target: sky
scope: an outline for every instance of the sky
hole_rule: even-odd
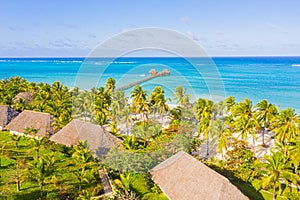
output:
[[[38,0],[28,0],[24,1],[18,0],[0,0],[0,57],[87,57],[95,47],[114,35],[137,28],[152,27],[171,29],[180,32],[199,44],[209,56],[272,56],[300,56],[300,0],[254,0],[250,1],[230,0],[204,0],[125,0],[91,0],[87,1],[55,0],[42,1]]]

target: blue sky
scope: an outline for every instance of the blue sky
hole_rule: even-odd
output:
[[[202,46],[210,56],[225,55],[229,56],[240,55],[300,55],[300,1],[294,0],[281,1],[277,0],[254,0],[250,1],[230,0],[213,0],[209,1],[195,0],[150,0],[99,0],[83,1],[51,0],[47,1],[29,0],[24,1],[16,0],[0,0],[0,34],[0,57],[58,57],[87,56],[94,47],[108,38],[123,31],[146,27],[158,27],[172,29],[185,34]]]

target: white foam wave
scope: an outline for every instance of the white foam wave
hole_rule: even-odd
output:
[[[300,64],[293,64],[290,66],[296,67],[300,67]]]

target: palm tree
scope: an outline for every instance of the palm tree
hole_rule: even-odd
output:
[[[246,141],[248,137],[249,132],[250,133],[253,139],[253,143],[255,146],[256,134],[255,128],[257,127],[256,124],[255,118],[253,114],[253,109],[252,102],[247,98],[245,98],[245,99],[234,106],[233,106],[231,111],[234,119],[233,126],[235,132],[239,132],[242,137],[244,141]]]
[[[74,152],[72,155],[73,161],[76,168],[75,175],[77,178],[79,182],[79,190],[82,190],[82,183],[83,181],[88,182],[88,180],[86,177],[88,171],[92,166],[94,164],[93,161],[93,157],[89,151],[88,148],[87,142],[86,141],[82,141],[84,142],[81,142],[77,145],[74,146]]]
[[[239,137],[241,137],[242,138],[244,142],[246,142],[249,134],[252,136],[253,140],[253,144],[255,145],[256,135],[255,127],[255,123],[253,119],[252,118],[250,119],[244,116],[241,116],[235,120],[233,124],[234,130],[234,131],[239,133]]]
[[[294,182],[295,180],[299,180],[299,177],[291,172],[286,168],[286,157],[281,153],[283,152],[273,152],[271,156],[265,156],[266,163],[263,165],[266,172],[266,176],[262,178],[262,187],[265,188],[268,186],[272,185],[273,187],[273,200],[275,200],[277,195],[277,189],[278,187],[280,192],[281,190],[281,180],[285,181],[286,185],[290,185],[288,183],[289,181]]]
[[[8,157],[7,154],[8,156],[7,152],[7,148],[6,150],[7,143],[1,142],[0,145],[0,169],[2,166],[2,158],[4,158]]]
[[[189,95],[186,94],[186,89],[181,86],[177,86],[175,92],[173,94],[175,100],[177,100],[176,104],[178,104],[183,107],[186,108],[190,105],[189,99]]]
[[[288,147],[287,152],[287,154],[290,159],[292,164],[293,164],[294,168],[294,173],[297,174],[297,171],[300,164],[300,139],[298,136],[298,139],[291,139],[291,143]]]
[[[265,131],[269,131],[271,122],[273,119],[278,113],[277,110],[276,106],[275,106],[267,101],[268,100],[262,100],[255,106],[257,113],[256,118],[263,129],[262,132],[262,145],[265,146],[264,135]]]
[[[84,91],[78,92],[78,95],[73,97],[73,112],[76,117],[82,118],[86,121],[91,120],[93,117],[94,108],[95,94],[92,92],[85,90]]]
[[[147,91],[144,91],[141,86],[137,85],[136,87],[135,85],[133,92],[132,90],[131,96],[133,104],[132,106],[133,106],[135,113],[140,113],[140,114],[143,120],[143,116],[146,116],[146,119],[148,119],[149,107],[149,105],[147,101],[146,102],[147,96]]]
[[[108,78],[108,79],[105,86],[105,90],[108,94],[109,95],[114,91],[115,87],[115,85],[116,81],[112,78]]]
[[[96,120],[98,124],[102,126],[102,125],[107,124],[109,119],[111,115],[109,108],[111,104],[111,96],[105,91],[103,87],[99,87],[95,95],[95,110]]]
[[[223,150],[227,151],[229,141],[232,135],[230,128],[225,128],[227,129],[223,129],[223,131],[219,132],[218,150],[218,152],[222,154],[222,159],[224,159],[224,155]]]
[[[209,133],[209,140],[207,140],[207,156],[209,155],[210,145],[214,144],[219,138],[221,134],[224,130],[224,126],[223,122],[219,119],[215,119],[217,120],[213,120],[210,125],[209,128],[208,135]]]
[[[15,145],[15,148],[18,149],[19,147],[19,143],[23,136],[16,134],[10,134],[10,138],[14,141]]]
[[[40,190],[40,196],[42,199],[43,195],[43,188],[46,180],[53,175],[55,162],[56,162],[54,155],[45,155],[42,157],[37,158],[39,159],[34,159],[33,161],[29,163],[29,168],[26,169],[22,171],[22,176],[24,180],[29,180],[37,182],[39,186]]]
[[[170,111],[170,108],[166,102],[171,99],[167,98],[166,100],[164,93],[164,91],[161,86],[156,86],[151,94],[150,98],[149,96],[149,101],[151,106],[154,110],[154,113],[158,113],[161,117],[163,122],[163,116],[165,113]]]
[[[113,92],[111,96],[112,96],[112,102],[110,107],[112,115],[113,121],[118,122],[121,120],[123,110],[124,110],[128,103],[126,96],[125,98],[125,93],[122,91],[116,91],[114,92]]]
[[[195,113],[195,116],[199,121],[198,131],[199,137],[202,133],[204,141],[206,139],[207,139],[210,125],[212,120],[212,110],[213,102],[209,100],[205,99],[199,98],[195,104],[193,108],[193,109]]]
[[[273,130],[278,141],[283,143],[284,145],[284,154],[286,157],[287,153],[287,149],[286,147],[290,139],[294,139],[296,137],[297,133],[299,130],[298,123],[299,125],[299,116],[297,116],[292,108],[288,108],[286,109],[281,111],[280,113],[274,121],[275,127]]]
[[[126,132],[128,136],[129,133],[129,126],[132,122],[130,107],[128,106],[126,106],[123,110],[121,114],[122,118],[122,119],[124,122],[126,126]]]
[[[39,157],[39,152],[45,143],[45,138],[43,137],[39,137],[35,138],[30,138],[30,142],[31,148],[35,153],[35,159],[38,159]]]
[[[151,138],[157,136],[160,131],[162,127],[161,124],[155,121],[141,121],[143,122],[139,122],[134,125],[131,131],[133,136],[137,137],[138,138],[143,139],[144,143],[144,147],[146,147],[148,142]]]
[[[229,114],[231,113],[231,110],[235,104],[235,97],[231,96],[228,97],[223,101],[225,109],[228,115]]]

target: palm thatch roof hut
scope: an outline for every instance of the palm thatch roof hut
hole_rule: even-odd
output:
[[[41,136],[43,137],[51,135],[53,132],[52,126],[51,125],[53,121],[53,118],[51,114],[33,111],[26,110],[21,113],[8,124],[5,128],[7,130],[11,130],[9,131],[13,134],[25,134],[25,130],[28,128],[36,130],[36,136]]]
[[[11,122],[12,119],[16,117],[16,116],[20,113],[16,111],[8,106],[4,105],[0,105],[0,130],[2,130],[7,124]]]
[[[19,101],[19,99],[23,99],[25,104],[27,104],[33,100],[34,98],[33,99],[33,94],[30,92],[22,92],[18,94],[11,100],[15,103]]]
[[[233,185],[224,177],[208,167],[185,152],[181,151],[158,165],[151,170],[150,173],[154,182],[158,185],[169,199],[174,200],[206,199],[211,199],[216,200],[220,199],[235,200],[243,200],[249,199],[244,195]]]
[[[82,121],[74,119],[61,130],[52,136],[50,139],[56,143],[62,144],[70,147],[77,144],[81,141],[87,141],[88,146],[90,151],[94,153],[95,156],[102,157],[106,154],[111,147],[116,146],[120,146],[121,140],[116,137],[103,129],[101,126],[93,124],[89,122]]]

